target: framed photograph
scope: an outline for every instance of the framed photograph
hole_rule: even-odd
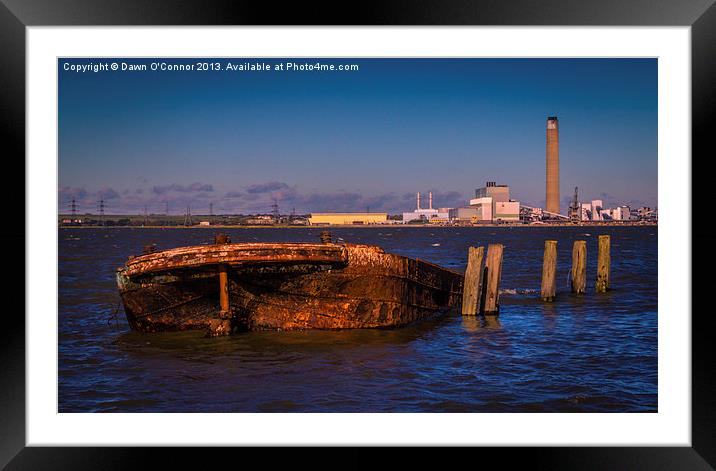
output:
[[[692,155],[714,150],[706,128],[715,94],[716,8],[709,1],[671,2],[656,10],[638,1],[610,5],[560,1],[490,4],[456,1],[439,6],[382,4],[358,10],[349,20],[300,8],[277,11],[247,3],[153,3],[136,8],[76,0],[66,4],[4,1],[0,9],[3,60],[1,90],[8,161],[24,162],[25,225],[8,225],[7,246],[25,241],[24,318],[8,316],[3,335],[2,465],[12,469],[126,467],[138,452],[123,447],[223,446],[478,446],[504,460],[502,447],[522,447],[512,459],[557,469],[713,469],[715,461],[712,368],[704,316],[692,315],[692,202],[700,201],[692,183]]]

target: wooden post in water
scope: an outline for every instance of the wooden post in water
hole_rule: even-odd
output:
[[[484,253],[484,247],[469,247],[468,262],[463,285],[462,315],[476,315],[479,311],[480,285],[482,270],[482,265]]]
[[[601,293],[606,292],[610,287],[610,235],[600,235],[598,239],[598,263],[596,285],[596,292]]]
[[[544,302],[554,302],[556,295],[556,274],[557,252],[557,240],[546,240],[544,249],[542,278],[541,291],[541,297]]]
[[[586,241],[582,240],[574,241],[572,256],[571,285],[571,291],[577,294],[581,294],[585,293],[586,287]]]
[[[490,244],[487,251],[487,255],[485,263],[485,274],[483,283],[484,301],[482,308],[483,315],[497,315],[499,312],[499,284],[501,276],[503,249],[503,244]]]
[[[228,284],[227,267],[224,263],[219,266],[219,284],[220,306],[220,317],[224,318],[229,316],[229,299]]]

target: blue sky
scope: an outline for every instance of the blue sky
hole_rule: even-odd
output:
[[[576,185],[583,201],[601,197],[607,205],[624,204],[657,206],[657,60],[649,59],[219,59],[221,71],[121,71],[77,72],[65,69],[72,65],[107,62],[189,64],[200,61],[189,59],[62,59],[58,60],[59,93],[59,211],[67,211],[69,199],[76,198],[82,212],[95,212],[97,199],[105,198],[108,213],[117,213],[163,212],[167,202],[173,214],[182,214],[188,204],[194,214],[207,213],[211,202],[215,213],[267,213],[275,197],[282,212],[341,211],[384,211],[395,213],[413,209],[415,193],[433,191],[435,207],[463,205],[486,180],[509,184],[513,198],[529,205],[544,205],[545,129],[547,116],[560,117],[560,188],[564,212]],[[358,64],[358,71],[226,71],[226,64],[306,62],[328,64]]]

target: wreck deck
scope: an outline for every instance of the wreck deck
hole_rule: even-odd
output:
[[[129,277],[172,270],[223,264],[228,265],[244,264],[251,263],[255,264],[264,263],[269,264],[280,263],[346,264],[348,260],[347,250],[344,246],[328,244],[294,243],[289,244],[285,243],[270,244],[266,243],[230,243],[199,246],[182,247],[130,258],[126,265],[125,275]]]

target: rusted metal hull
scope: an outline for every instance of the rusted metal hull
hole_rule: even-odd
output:
[[[260,330],[339,329],[397,327],[447,311],[457,305],[461,299],[463,275],[423,261],[386,253],[376,246],[323,244],[226,244],[228,245],[177,249],[135,258],[117,272],[118,284],[128,321],[132,329],[147,332],[211,328],[219,311],[219,278],[217,266],[224,264],[228,277],[229,311],[223,314],[225,328],[231,331]]]

